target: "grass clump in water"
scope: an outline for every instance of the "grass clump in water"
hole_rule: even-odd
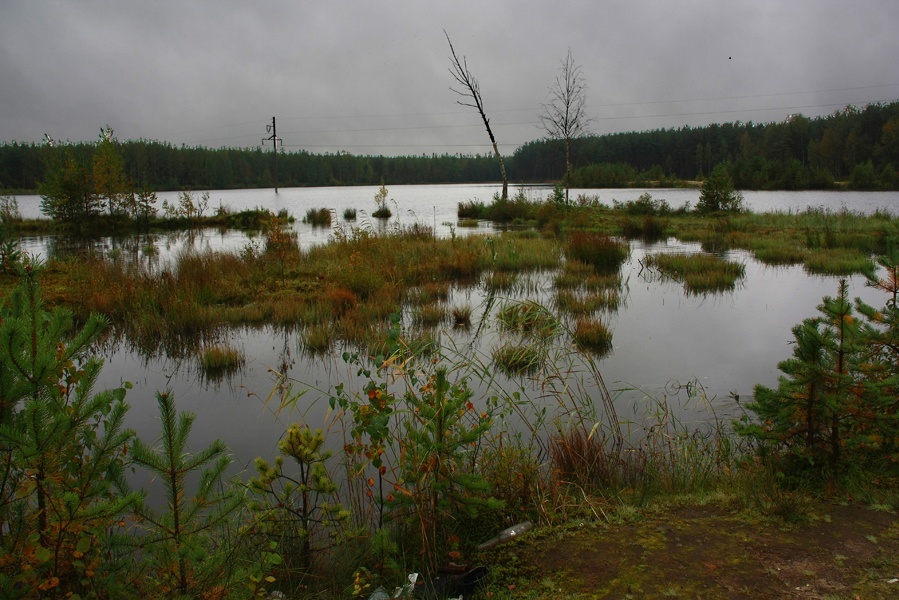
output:
[[[579,348],[589,351],[596,355],[601,357],[607,355],[612,349],[612,332],[602,321],[595,319],[583,318],[577,320],[573,336]]]
[[[530,375],[538,371],[543,361],[543,354],[536,345],[518,343],[510,341],[499,347],[494,349],[492,353],[493,359],[497,367],[506,374],[512,376]]]
[[[565,248],[565,254],[568,259],[591,265],[599,273],[613,273],[618,271],[629,254],[629,246],[627,242],[617,240],[607,235],[589,232],[575,232],[569,238]]]
[[[447,313],[446,307],[441,304],[427,304],[417,308],[413,312],[413,321],[416,325],[424,327],[435,327],[440,325],[445,321]]]
[[[332,214],[330,210],[326,208],[320,208],[316,209],[308,209],[302,222],[312,225],[314,227],[323,227],[330,226],[332,222]]]
[[[515,332],[525,335],[530,335],[545,338],[553,337],[559,330],[559,322],[551,312],[541,305],[533,302],[510,302],[501,306],[497,314],[497,319],[503,331]]]
[[[620,302],[620,296],[617,289],[607,289],[580,294],[571,290],[563,289],[557,293],[557,302],[559,309],[570,314],[579,315],[586,315],[601,310],[613,312],[618,310]]]
[[[357,210],[354,208],[346,208],[343,213],[343,217],[345,221],[355,221],[357,217]]]
[[[847,248],[833,248],[831,249],[821,249],[809,255],[805,262],[806,271],[813,274],[826,275],[847,275],[869,271],[874,269],[874,263],[864,252]]]
[[[217,344],[203,349],[200,359],[200,363],[201,369],[205,376],[211,378],[221,378],[237,371],[246,363],[246,358],[240,350],[227,345]]]
[[[502,271],[493,271],[484,278],[485,286],[490,291],[507,293],[512,291],[515,287],[517,279],[517,274],[512,272]]]
[[[745,276],[745,265],[724,259],[712,254],[691,254],[676,253],[672,254],[657,254],[647,255],[645,259],[646,267],[655,268],[663,274],[683,283],[687,292],[695,294],[723,292],[734,290],[737,282]]]
[[[304,349],[312,355],[318,355],[330,352],[332,343],[330,327],[327,323],[318,323],[307,326],[303,331],[301,335]]]
[[[455,306],[451,309],[451,315],[454,328],[459,329],[467,328],[471,326],[472,307],[470,305],[466,304],[467,305]]]

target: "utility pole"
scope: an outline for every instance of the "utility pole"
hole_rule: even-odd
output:
[[[274,186],[276,194],[278,193],[277,162],[277,154],[278,146],[283,144],[282,140],[276,136],[276,121],[273,115],[271,124],[266,126],[266,132],[272,134],[268,137],[262,139],[262,144],[264,145],[266,141],[271,141],[273,148],[273,170]]]

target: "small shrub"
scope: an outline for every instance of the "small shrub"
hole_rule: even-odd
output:
[[[711,174],[703,184],[699,200],[695,209],[697,213],[704,214],[724,212],[729,213],[738,213],[744,211],[743,198],[741,192],[735,190],[727,164],[721,163],[714,167]]]
[[[344,220],[349,221],[355,221],[357,217],[357,212],[355,208],[348,208],[344,210],[343,215]]]
[[[651,194],[647,192],[640,195],[638,199],[628,201],[623,203],[613,200],[613,209],[622,211],[630,215],[662,215],[670,212],[670,208],[667,202],[663,199],[657,200],[652,198]]]
[[[375,195],[376,210],[372,214],[373,218],[384,219],[388,219],[393,215],[387,204],[387,200],[388,192],[386,187],[383,182],[379,190]]]
[[[484,203],[475,200],[471,200],[467,202],[461,202],[458,204],[457,213],[458,218],[464,220],[469,219],[473,219],[475,220],[485,218],[486,210]]]
[[[491,221],[500,223],[523,222],[534,220],[536,216],[540,203],[529,200],[526,196],[522,189],[512,198],[502,198],[499,194],[495,194],[492,202],[485,210],[484,218]]]
[[[20,222],[22,218],[18,205],[17,199],[12,196],[4,195],[6,196],[0,196],[0,223]]]

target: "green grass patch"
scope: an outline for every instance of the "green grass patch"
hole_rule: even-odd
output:
[[[860,273],[874,268],[874,264],[867,254],[857,250],[842,248],[822,249],[810,254],[805,261],[805,270],[811,274],[828,275],[849,275],[855,273]]]
[[[508,332],[515,332],[527,336],[536,336],[542,338],[548,338],[553,336],[558,332],[560,325],[558,319],[542,305],[532,302],[508,302],[499,307],[496,318],[502,330]]]
[[[737,282],[745,277],[745,265],[710,254],[659,253],[645,256],[645,263],[647,267],[656,269],[664,275],[683,283],[688,293],[714,293],[734,290]]]
[[[510,341],[494,349],[492,354],[495,365],[504,373],[510,376],[519,376],[533,374],[540,370],[543,360],[543,354],[538,346],[531,344],[524,344]]]

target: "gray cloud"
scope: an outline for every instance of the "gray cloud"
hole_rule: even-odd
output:
[[[193,2],[49,1],[3,0],[0,11],[0,141],[39,141],[46,131],[58,139],[94,140],[102,125],[111,124],[119,138],[145,138],[208,146],[258,146],[272,115],[277,117],[279,134],[288,148],[321,152],[343,150],[359,154],[486,153],[490,147],[475,112],[455,104],[444,29],[479,81],[490,120],[504,153],[541,135],[537,115],[569,46],[588,83],[588,104],[596,133],[676,127],[737,120],[763,122],[779,120],[796,111],[811,116],[827,114],[846,104],[899,99],[899,76],[894,65],[899,49],[899,4],[891,0],[755,0],[670,2],[665,0],[438,2],[415,1],[248,2],[232,0]]]

